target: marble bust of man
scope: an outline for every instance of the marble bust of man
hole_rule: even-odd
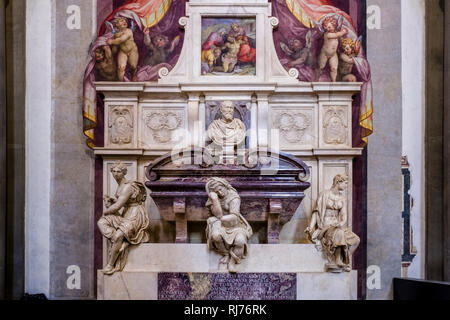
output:
[[[208,128],[207,133],[208,137],[212,140],[215,147],[225,147],[238,146],[245,141],[246,135],[246,126],[240,119],[234,118],[235,107],[232,101],[223,101],[220,106],[220,111],[221,117],[218,119],[213,121],[211,125]]]

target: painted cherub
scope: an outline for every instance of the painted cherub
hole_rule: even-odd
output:
[[[291,60],[288,64],[289,67],[295,67],[299,65],[305,64],[312,67],[315,64],[313,55],[311,53],[311,37],[312,35],[310,30],[306,35],[306,43],[304,47],[300,39],[291,39],[288,46],[284,43],[280,43],[280,46],[284,53],[289,56]]]
[[[236,38],[239,36],[246,36],[246,33],[244,28],[237,23],[235,22],[231,24],[230,30],[228,34],[228,36],[230,36]]]
[[[323,34],[324,41],[319,57],[319,68],[318,73],[316,76],[318,81],[324,68],[326,67],[327,63],[329,64],[331,81],[336,83],[338,71],[339,59],[337,51],[339,46],[339,40],[349,32],[345,27],[340,30],[342,25],[342,15],[337,19],[333,16],[329,16],[323,19],[322,23],[317,23],[320,30]]]
[[[154,66],[163,63],[167,62],[169,55],[173,52],[175,48],[178,44],[180,40],[180,36],[177,36],[170,42],[168,37],[164,35],[155,35],[152,40],[150,36],[150,31],[147,27],[144,31],[144,43],[149,50],[149,54],[147,56],[145,60],[146,65]],[[170,43],[170,46],[167,45]]]
[[[109,46],[105,45],[106,46],[101,46],[95,49],[95,67],[97,71],[98,80],[103,81],[115,81],[117,78],[117,69],[111,49]]]
[[[209,72],[218,71],[223,71],[223,68],[221,59],[222,51],[220,47],[212,47],[211,49],[202,51],[201,57],[202,65],[201,63],[202,74],[205,75]]]
[[[357,82],[356,76],[352,74],[353,68],[355,62],[354,58],[358,55],[360,47],[359,46],[360,41],[359,40],[355,43],[351,38],[346,38],[341,41],[341,46],[342,52],[340,55],[339,67],[340,79],[345,82]]]
[[[128,27],[128,19],[121,17],[114,20],[114,25],[117,30],[114,30],[114,39],[107,40],[107,44],[114,46],[112,51],[119,51],[117,56],[118,68],[118,80],[123,81],[127,65],[129,65],[131,70],[132,74],[133,81],[136,81],[136,75],[137,67],[139,56],[138,48],[134,40],[133,30]]]

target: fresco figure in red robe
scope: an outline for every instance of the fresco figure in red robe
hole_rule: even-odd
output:
[[[251,39],[247,36],[244,28],[237,23],[233,23],[231,26],[231,29],[228,35],[236,39],[236,41],[241,41],[242,43],[237,57],[239,62],[248,63],[256,63],[256,49],[251,46]]]

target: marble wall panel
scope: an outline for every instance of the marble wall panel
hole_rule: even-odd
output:
[[[292,105],[288,106],[284,105],[271,105],[270,118],[270,122],[271,130],[278,130],[279,149],[287,152],[295,150],[312,149],[318,146],[318,137],[317,133],[318,121],[318,114],[317,114],[315,105],[300,105],[296,106]],[[272,146],[275,141],[271,141]]]
[[[319,146],[322,148],[351,148],[352,144],[352,139],[351,104],[327,104],[321,103],[319,109]]]
[[[104,161],[104,167],[103,194],[105,195],[114,196],[118,185],[111,173],[111,169],[115,162],[120,159],[105,158]],[[121,158],[120,160],[127,166],[127,173],[126,178],[130,180],[137,180],[137,160],[128,160]]]
[[[310,177],[308,181],[312,186],[305,191],[305,197],[297,210],[289,222],[284,225],[280,231],[280,243],[309,243],[304,232],[310,220],[314,202],[317,198],[318,194],[318,161],[311,159],[302,159],[307,165],[310,170]]]
[[[163,150],[170,151],[176,146],[182,143],[187,133],[187,114],[185,105],[172,105],[164,107],[158,107],[146,105],[140,105],[140,124],[139,147],[150,150]]]
[[[111,102],[105,104],[105,146],[111,148],[135,148],[137,145],[137,104],[133,104],[129,102]]]
[[[345,272],[340,274],[314,273],[301,273],[297,274],[297,300],[357,300],[357,271],[354,270],[349,273]]]
[[[332,186],[334,177],[339,174],[342,175],[346,175],[348,179],[348,184],[346,192],[347,198],[348,225],[351,229],[352,225],[352,200],[353,180],[352,159],[341,159],[340,160],[338,156],[337,159],[323,159],[319,160],[319,175],[318,182],[319,194],[324,191],[330,189]]]

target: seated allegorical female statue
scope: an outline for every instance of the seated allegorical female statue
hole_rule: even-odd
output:
[[[208,200],[206,204],[212,215],[207,221],[207,227],[206,232],[208,247],[223,256],[219,263],[223,265],[227,265],[230,272],[236,272],[235,265],[240,263],[246,256],[248,251],[248,241],[252,234],[252,228],[240,212],[240,208],[241,200],[236,190],[231,186],[229,182],[221,178],[210,178],[206,184],[206,191],[208,195]]]
[[[149,219],[144,204],[147,195],[145,186],[141,182],[130,181],[125,178],[127,171],[127,167],[120,161],[114,164],[111,168],[112,175],[117,182],[118,186],[115,197],[104,196],[104,200],[106,208],[102,216],[97,223],[102,235],[112,242],[109,258],[107,265],[103,271],[106,274],[112,274],[118,271],[122,271],[127,261],[128,246],[148,242],[150,238],[149,228]]]
[[[320,194],[316,204],[313,210],[310,224],[305,231],[311,241],[313,242],[323,250],[328,260],[326,265],[327,271],[336,272],[351,271],[350,260],[352,255],[360,243],[360,238],[347,227],[347,198],[345,194],[347,183],[347,177],[343,175],[334,176],[332,188]]]

